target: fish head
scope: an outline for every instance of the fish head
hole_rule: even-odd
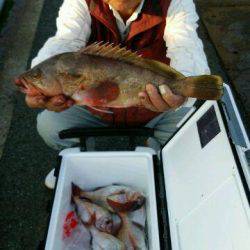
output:
[[[97,227],[100,231],[105,232],[111,234],[113,233],[113,221],[111,216],[103,216],[99,218],[98,217],[98,221],[97,219],[95,223],[96,229]]]
[[[59,83],[58,70],[57,62],[58,60],[58,56],[55,56],[41,63],[21,74],[15,79],[15,82],[19,89],[26,94],[33,96],[41,94],[50,97],[58,95],[63,94],[62,88],[60,82]]]
[[[120,191],[119,193],[111,195],[107,197],[107,201],[109,205],[110,206],[111,206],[113,210],[118,212],[133,211],[140,208],[145,202],[145,197],[140,192],[128,191]]]
[[[113,214],[109,216],[103,216],[99,218],[96,220],[95,225],[100,231],[108,233],[114,235],[118,234],[117,233],[120,229],[122,225],[122,221],[119,215],[115,214]]]

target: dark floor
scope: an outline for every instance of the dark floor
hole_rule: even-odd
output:
[[[35,249],[39,242],[43,237],[46,230],[47,221],[49,216],[48,204],[52,198],[52,193],[45,188],[43,184],[44,177],[49,170],[55,166],[57,153],[48,148],[41,140],[36,131],[35,124],[37,112],[27,108],[24,103],[23,97],[20,93],[15,98],[15,108],[11,126],[6,144],[4,150],[3,156],[0,161],[1,168],[0,169],[2,180],[0,184],[0,205],[1,215],[0,220],[1,230],[0,249],[8,250],[31,249]],[[236,9],[222,9],[215,7],[211,10],[207,8],[202,9],[202,1],[199,1],[200,6],[199,10],[202,15],[203,24],[199,30],[199,34],[204,42],[206,52],[212,72],[222,75],[226,79],[233,82],[236,90],[242,112],[246,114],[245,119],[249,119],[249,102],[250,98],[249,69],[249,41],[250,37],[249,33],[249,29],[245,28],[246,21],[249,17],[246,13],[246,9],[234,8]],[[47,38],[55,32],[55,20],[59,6],[61,5],[62,0],[45,0],[44,7],[39,24],[38,23],[37,33],[30,59],[34,57]],[[108,142],[102,146],[104,147],[111,146]],[[246,47],[242,46],[248,41]],[[232,34],[237,35],[237,40]]]
[[[3,180],[0,185],[0,207],[1,213],[0,220],[1,230],[0,249],[7,250],[24,250],[35,249],[43,238],[46,230],[48,217],[49,217],[48,205],[52,197],[52,192],[44,187],[44,177],[55,165],[57,153],[48,148],[41,140],[36,131],[36,116],[38,112],[27,108],[24,102],[23,94],[18,94],[15,98],[15,107],[12,122],[2,157],[0,161],[1,168],[1,176]],[[50,36],[55,32],[55,20],[58,9],[62,2],[57,0],[46,0],[45,2],[40,21],[37,28],[37,33],[30,59],[36,55],[38,50],[46,40]]]
[[[209,5],[209,1],[206,1],[206,4],[202,4],[204,1],[199,1],[199,13],[208,33],[209,39],[212,43],[219,58],[221,66],[226,74],[228,82],[232,87],[235,93],[235,97],[241,110],[242,115],[249,132],[250,126],[250,31],[249,27],[250,19],[249,12],[250,14],[250,2],[244,1],[226,1],[222,4],[213,4]]]

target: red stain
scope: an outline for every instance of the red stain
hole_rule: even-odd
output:
[[[78,222],[77,221],[73,219],[71,222],[70,226],[72,227],[70,228],[75,228],[77,226]]]
[[[74,213],[75,215],[74,211],[72,211],[68,213],[66,217],[66,220],[68,220],[73,217],[74,217]]]
[[[76,227],[78,224],[78,220],[76,215],[74,211],[70,211],[66,216],[65,221],[64,219],[63,230],[63,237],[64,239],[70,237],[73,231]]]

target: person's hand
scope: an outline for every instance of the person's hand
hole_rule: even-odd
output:
[[[26,95],[26,96],[25,100],[27,105],[31,108],[39,108],[46,109],[51,111],[60,112],[65,110],[74,105],[74,101],[71,99],[70,99],[63,95],[60,95],[49,98],[43,95],[35,95],[37,96]]]
[[[139,97],[143,106],[148,109],[155,112],[163,112],[168,110],[173,109],[173,110],[179,107],[184,103],[186,99],[185,97],[173,94],[173,93],[167,85],[161,85],[159,88],[159,92],[158,90],[154,85],[150,84],[149,83],[146,87],[146,91],[145,92],[141,92],[139,93]]]

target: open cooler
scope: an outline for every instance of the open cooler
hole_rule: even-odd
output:
[[[162,149],[158,156],[149,148],[141,148],[134,151],[118,152],[85,152],[78,148],[72,148],[64,150],[60,153],[60,159],[56,175],[58,175],[54,201],[46,243],[45,250],[63,250],[62,239],[63,222],[70,205],[71,182],[88,189],[115,183],[127,184],[144,192],[146,199],[148,249],[153,250],[165,249],[182,250],[250,250],[250,244],[249,169],[244,153],[250,148],[248,138],[240,117],[229,87],[225,85],[225,93],[221,102],[207,101],[190,112],[179,125],[178,130]]]

